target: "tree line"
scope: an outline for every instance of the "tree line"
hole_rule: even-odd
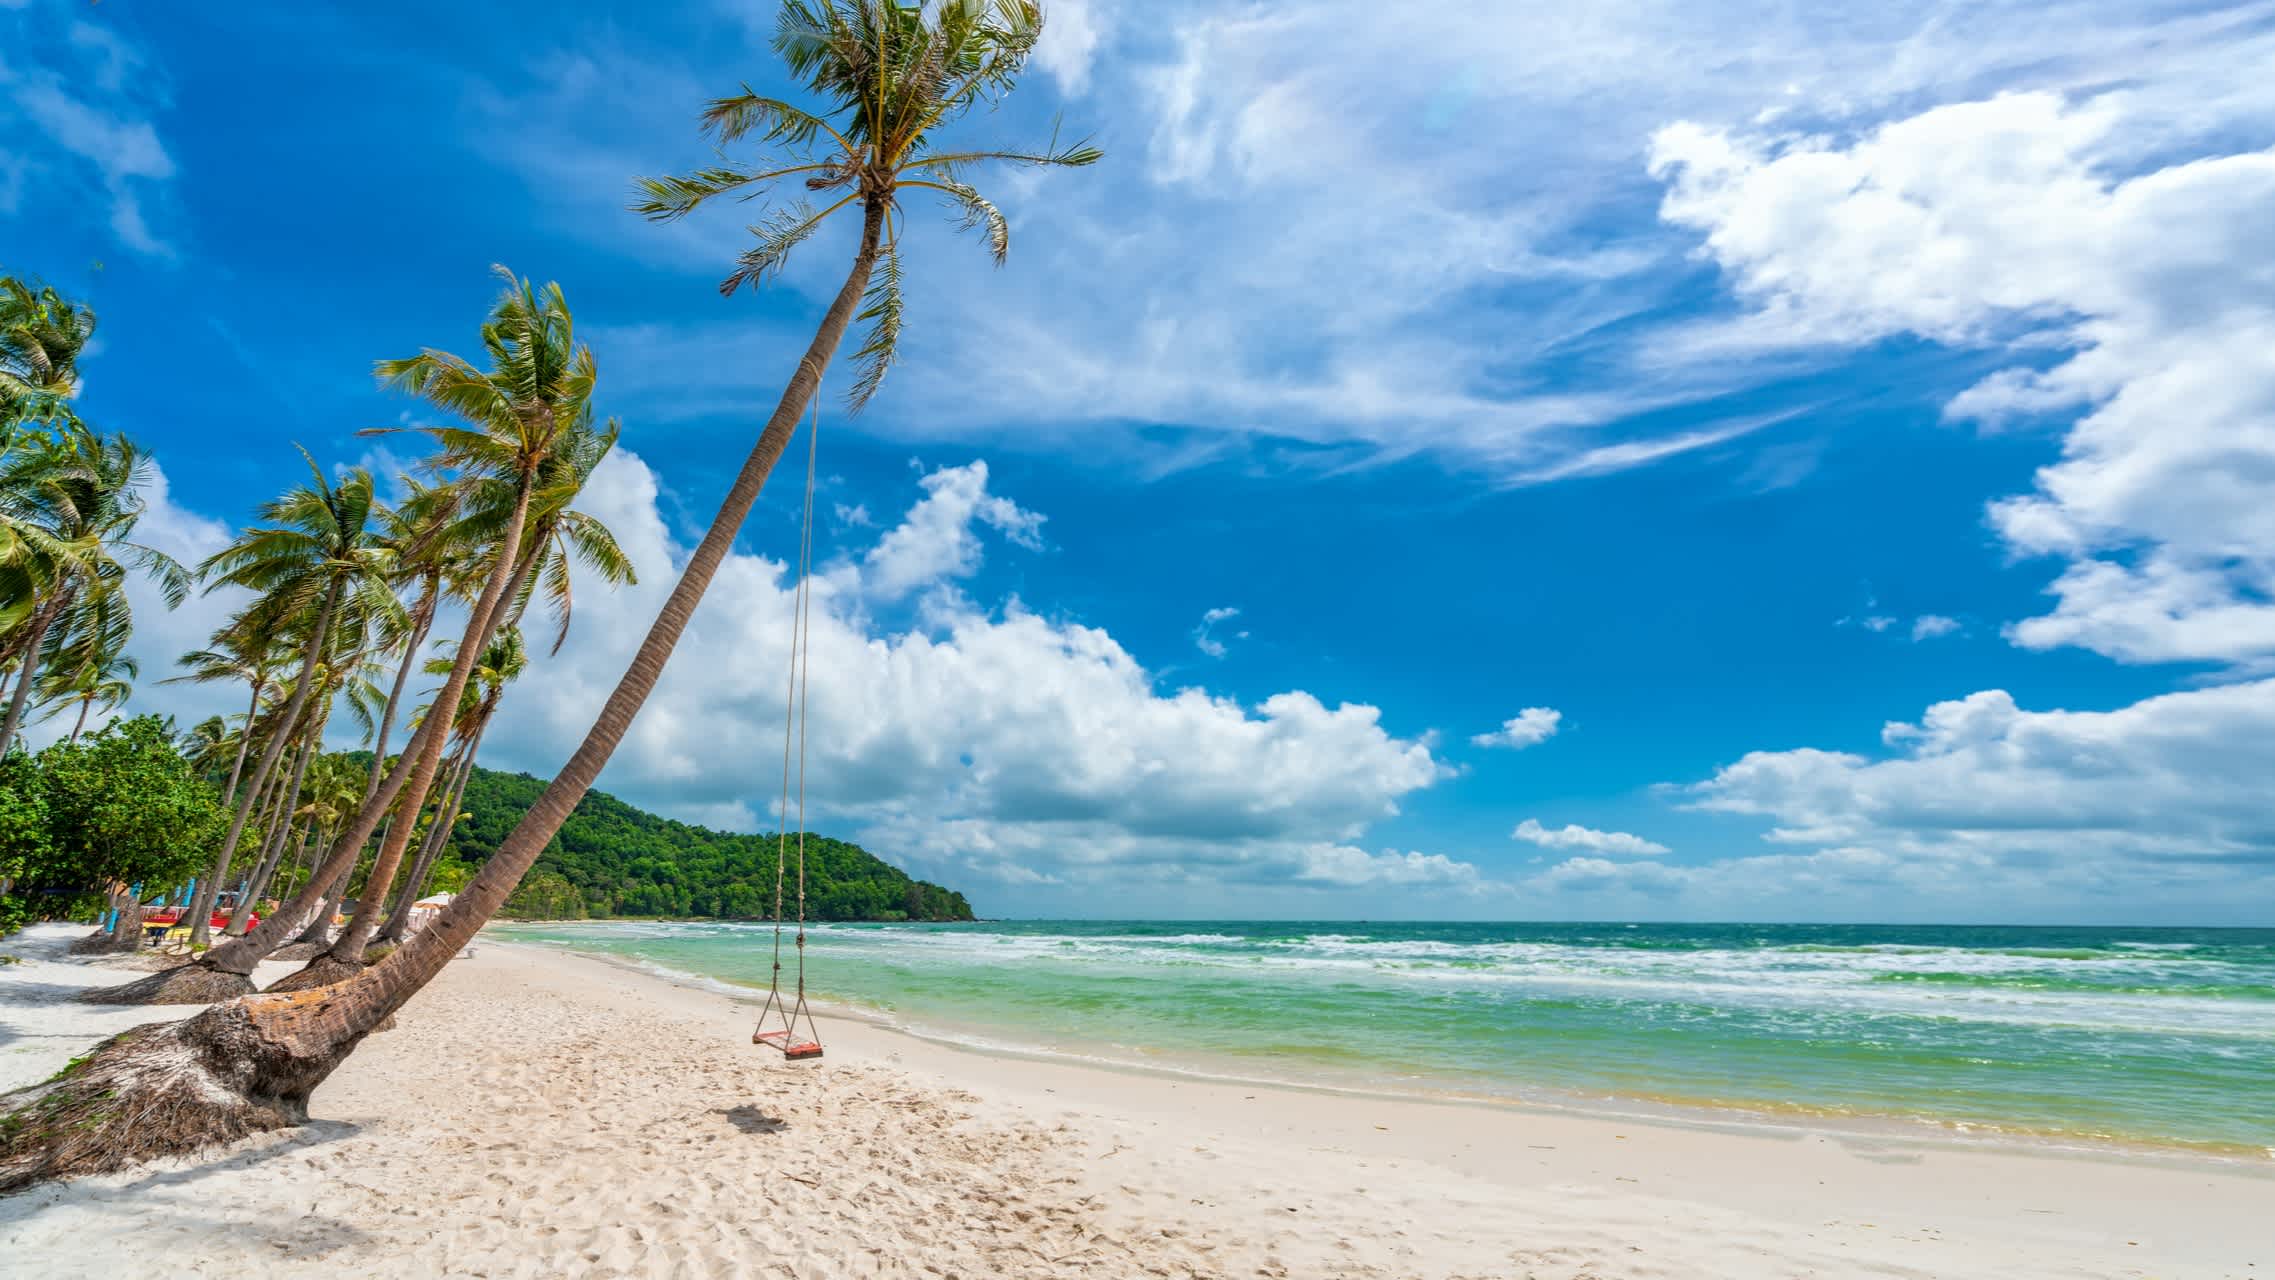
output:
[[[542,784],[446,908],[389,951],[369,947],[434,866],[476,777],[473,754],[505,688],[530,660],[523,637],[541,600],[558,637],[572,619],[572,562],[615,584],[633,578],[607,529],[575,507],[583,486],[619,434],[591,408],[599,373],[558,284],[541,287],[500,268],[504,289],[480,327],[477,359],[430,348],[374,366],[381,384],[418,400],[442,422],[405,429],[429,450],[392,502],[364,469],[324,467],[304,453],[308,479],[261,507],[258,523],[193,570],[131,541],[146,464],[121,437],[100,437],[69,416],[77,377],[51,377],[38,356],[8,376],[10,470],[19,434],[41,456],[20,529],[11,487],[0,545],[0,613],[13,680],[0,753],[17,734],[21,708],[57,674],[89,682],[125,608],[124,576],[143,573],[173,602],[195,587],[242,592],[246,603],[181,676],[237,686],[245,711],[193,730],[227,813],[189,913],[201,935],[217,887],[302,865],[300,887],[256,924],[242,911],[188,963],[82,997],[99,1002],[208,1005],[182,1022],[147,1024],[113,1038],[51,1080],[0,1098],[0,1192],[41,1179],[104,1171],[303,1121],[310,1092],[459,953],[550,849],[562,849],[561,880],[581,896],[561,834],[644,704],[852,326],[864,325],[847,401],[856,412],[874,395],[900,350],[906,197],[940,201],[1003,262],[1010,223],[966,178],[989,164],[1080,168],[1101,158],[1086,142],[1020,151],[944,145],[949,127],[1012,90],[1043,29],[1035,0],[781,0],[773,49],[811,106],[743,90],[708,103],[700,118],[721,160],[686,175],[636,180],[634,210],[657,222],[681,218],[722,197],[765,202],[722,293],[772,284],[796,248],[840,210],[860,216],[844,279],[625,672],[555,777]],[[370,763],[316,806],[308,787],[340,783],[322,747],[327,721],[340,710],[370,725]],[[688,846],[685,857],[632,856],[618,882],[678,907],[683,871],[711,857]],[[460,622],[431,695],[406,695],[433,628]],[[255,994],[253,966],[293,945],[311,953],[305,967]],[[55,331],[92,327],[43,303],[28,340],[46,354]],[[902,909],[944,913],[962,905],[905,882]],[[333,905],[359,874],[364,888],[345,927],[327,936]],[[754,164],[725,157],[737,145],[758,151]],[[858,852],[829,844],[823,863]]]

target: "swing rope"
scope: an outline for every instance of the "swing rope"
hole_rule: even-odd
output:
[[[778,811],[777,868],[771,989],[752,1041],[778,1047],[792,1061],[823,1056],[805,992],[806,830],[805,782],[806,766],[806,714],[810,661],[811,572],[818,449],[820,390],[818,377],[810,423],[797,585],[795,589],[788,686],[786,690],[782,788]],[[795,1001],[784,1000],[781,990],[784,902],[789,854],[788,824],[792,798],[792,738],[795,742],[797,819],[796,864]],[[780,1008],[783,1024],[777,1029],[767,1029],[768,1018]],[[802,1017],[808,1034],[802,1040],[796,1032]]]

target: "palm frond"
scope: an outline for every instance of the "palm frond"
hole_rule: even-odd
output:
[[[767,277],[780,271],[792,250],[809,237],[827,217],[857,198],[857,193],[848,195],[817,212],[805,205],[779,210],[749,229],[759,242],[739,256],[737,269],[720,284],[720,293],[731,296],[741,286],[760,287]]]
[[[896,240],[883,249],[864,296],[864,307],[856,319],[867,324],[863,344],[854,355],[859,371],[847,397],[850,411],[858,414],[877,391],[897,355],[903,317],[902,264]]]

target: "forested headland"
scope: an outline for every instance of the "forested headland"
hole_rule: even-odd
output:
[[[775,835],[734,834],[676,821],[641,810],[602,790],[588,791],[505,907],[503,915],[528,919],[573,919],[645,916],[748,919],[770,917],[774,906],[777,850]],[[809,833],[805,838],[807,919],[823,921],[960,921],[974,918],[964,894],[908,875],[855,844]],[[476,767],[469,781],[453,841],[459,861],[477,865],[488,859],[545,787],[542,778]],[[784,912],[795,914],[796,836],[792,833]]]

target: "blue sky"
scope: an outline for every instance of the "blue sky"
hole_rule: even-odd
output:
[[[1580,16],[1469,5],[1056,3],[1045,45],[1012,103],[960,126],[974,142],[1090,134],[1109,158],[1087,172],[996,174],[983,183],[1014,222],[1009,266],[916,203],[904,361],[866,415],[823,414],[814,819],[1008,914],[2275,922],[2275,267],[2275,7],[2113,4],[1591,6]],[[371,361],[429,346],[469,351],[499,263],[565,286],[624,442],[586,499],[634,552],[643,586],[584,595],[570,642],[510,696],[485,761],[548,773],[591,718],[843,273],[851,226],[810,241],[780,287],[725,300],[714,287],[747,237],[733,208],[658,228],[623,210],[631,178],[704,163],[696,110],[742,83],[773,89],[769,4],[393,6],[332,12],[0,0],[0,264],[90,298],[103,318],[81,410],[148,442],[166,476],[150,535],[198,555],[293,475],[295,441],[335,464],[401,465],[356,430],[419,420],[370,380]],[[750,828],[771,818],[796,490],[777,482],[604,788],[686,819]],[[143,613],[145,670],[202,640],[229,600]],[[146,685],[134,705],[194,717],[235,705],[223,695]]]

